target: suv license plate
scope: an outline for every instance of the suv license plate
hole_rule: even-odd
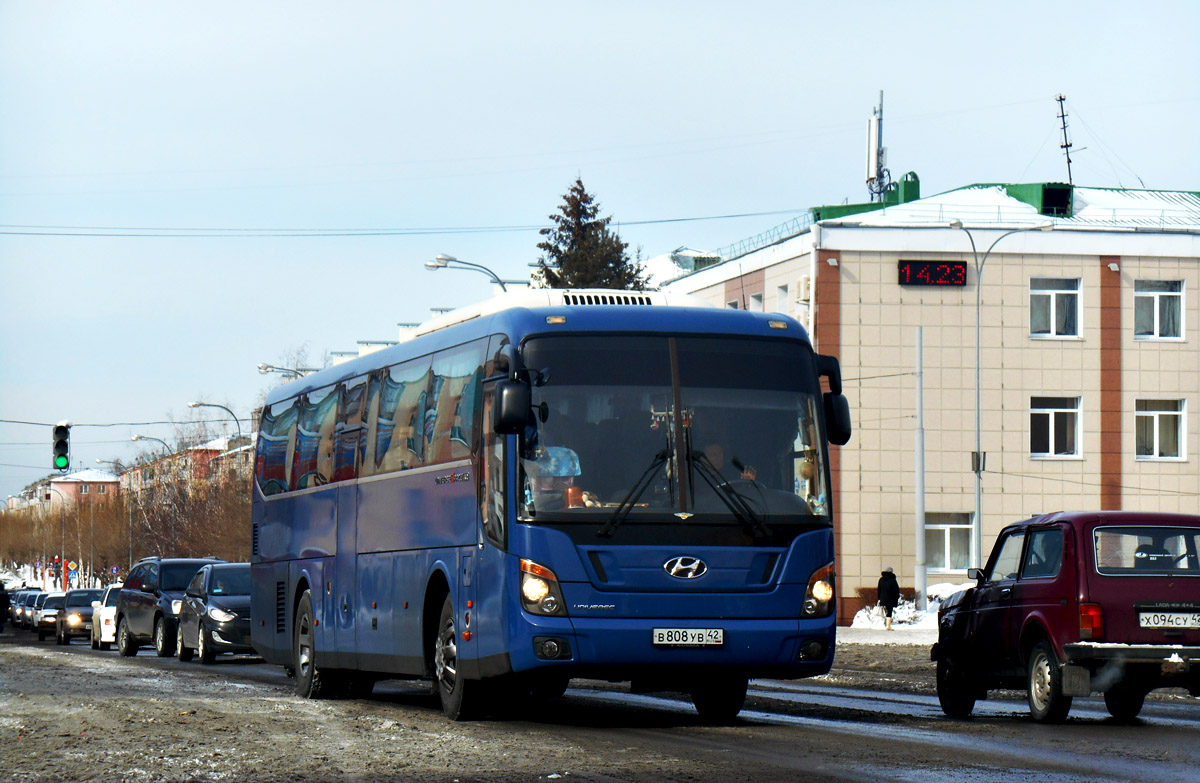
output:
[[[1200,613],[1155,612],[1151,613],[1139,613],[1139,625],[1143,628],[1163,628],[1200,629]]]
[[[692,628],[653,628],[652,633],[653,645],[660,646],[723,646],[723,629],[717,628],[698,629]]]

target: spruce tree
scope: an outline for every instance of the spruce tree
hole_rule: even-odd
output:
[[[578,177],[563,198],[559,213],[548,216],[555,226],[541,229],[540,233],[545,239],[536,246],[544,252],[538,260],[539,272],[545,288],[599,288],[641,290],[645,287],[644,267],[636,261],[631,262],[626,253],[627,244],[608,228],[612,217],[599,218],[599,206]]]

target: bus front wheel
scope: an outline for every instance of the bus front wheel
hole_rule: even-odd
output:
[[[703,719],[716,723],[728,723],[733,721],[744,705],[748,683],[747,678],[741,677],[715,678],[693,688],[690,693],[694,705],[698,713]]]
[[[314,613],[311,592],[305,589],[297,607],[293,632],[293,665],[296,693],[303,698],[318,699],[327,697],[330,683],[328,678],[315,664],[315,653]]]
[[[444,714],[453,721],[470,720],[479,714],[483,698],[482,683],[461,677],[458,664],[458,636],[452,602],[448,595],[443,604],[434,645],[434,671],[438,690]]]

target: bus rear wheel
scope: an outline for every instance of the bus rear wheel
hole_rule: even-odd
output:
[[[451,599],[448,595],[444,602],[437,627],[437,635],[434,641],[434,675],[444,714],[453,721],[472,720],[480,714],[483,700],[483,688],[481,682],[464,678],[459,671],[457,646],[459,638]]]
[[[330,680],[316,664],[315,657],[315,633],[313,604],[310,590],[305,590],[300,599],[295,616],[293,635],[293,663],[295,691],[300,697],[312,699],[327,698],[330,694]]]
[[[748,683],[747,678],[741,677],[715,678],[693,687],[690,692],[691,698],[698,713],[704,720],[716,723],[728,723],[734,720],[744,705]]]

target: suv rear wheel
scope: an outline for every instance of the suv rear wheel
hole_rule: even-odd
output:
[[[1105,705],[1110,714],[1118,721],[1124,723],[1132,722],[1140,712],[1143,707],[1146,691],[1140,688],[1123,683],[1119,683],[1104,693]]]
[[[120,654],[124,657],[131,657],[137,654],[139,646],[129,629],[127,620],[123,617],[118,620],[117,637],[117,644]]]
[[[1060,723],[1064,721],[1071,707],[1072,698],[1063,694],[1062,685],[1062,671],[1055,653],[1049,642],[1043,641],[1036,644],[1030,655],[1028,673],[1028,697],[1031,713],[1035,721],[1046,723]]]

